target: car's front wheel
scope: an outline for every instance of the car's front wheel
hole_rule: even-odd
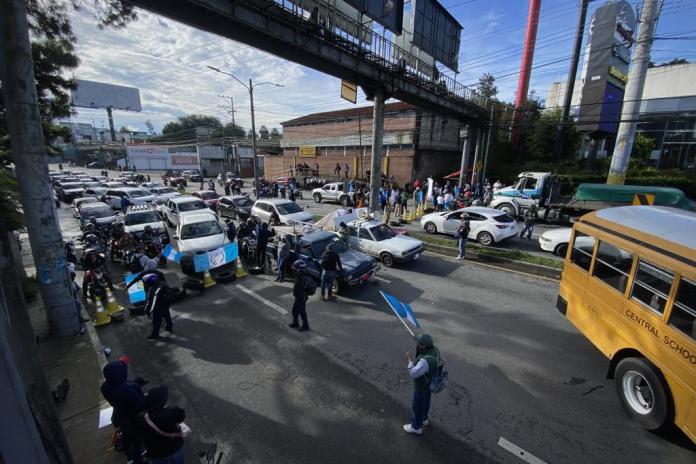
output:
[[[568,244],[564,243],[563,243],[556,246],[554,252],[557,256],[564,258],[566,255],[568,247]]]
[[[427,222],[424,226],[425,231],[430,234],[433,234],[437,232],[437,228],[435,224],[431,222]]]
[[[516,211],[513,205],[512,205],[508,203],[505,203],[500,205],[495,209],[498,209],[504,212],[509,216],[512,218],[516,218]]]
[[[490,246],[494,244],[494,238],[492,234],[486,231],[482,231],[477,235],[477,239],[478,243],[484,246]]]
[[[338,279],[339,278],[335,278],[333,281],[332,286],[332,294],[337,295],[341,289],[341,284]]]
[[[322,198],[320,194],[319,193],[315,193],[313,196],[314,201],[317,203],[321,203]]]
[[[393,267],[394,263],[394,257],[389,253],[384,253],[380,254],[380,259],[382,263],[383,264],[387,267],[389,268]]]

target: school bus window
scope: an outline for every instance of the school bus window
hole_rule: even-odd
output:
[[[595,238],[576,231],[572,250],[571,252],[570,261],[587,271],[589,271],[592,259],[592,255],[595,242]]]
[[[696,341],[696,284],[683,278],[682,278],[676,294],[675,300],[669,322],[673,326],[680,330],[687,335]]]
[[[663,270],[653,265],[641,260],[638,265],[631,293],[631,298],[640,302],[657,312],[663,314],[674,276],[671,272]]]
[[[595,265],[593,271],[593,275],[622,293],[625,291],[633,259],[631,254],[608,243],[600,241],[596,257]]]

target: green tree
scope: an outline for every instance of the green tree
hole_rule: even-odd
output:
[[[191,114],[178,117],[177,120],[169,122],[162,128],[162,136],[172,136],[181,139],[196,137],[195,129],[199,127],[203,127],[211,129],[211,133],[222,131],[222,125],[220,121],[217,117],[198,114]]]
[[[247,132],[246,136],[248,139],[252,139],[253,137],[253,132],[251,129]]]
[[[259,139],[262,140],[269,140],[270,136],[270,132],[269,131],[266,127],[265,125],[262,125],[259,130]]]
[[[492,74],[488,73],[484,73],[479,79],[476,88],[477,93],[488,99],[493,99],[497,96],[498,92],[497,86],[495,84],[495,78]]]
[[[526,147],[526,161],[535,161],[545,163],[551,163],[555,162],[554,149],[558,132],[557,130],[561,117],[561,111],[559,110],[544,113],[536,120]],[[580,136],[572,123],[568,123],[564,131],[563,150],[561,154],[561,159],[566,160],[573,160],[580,145]]]
[[[247,132],[244,128],[236,124],[233,125],[231,122],[224,125],[224,135],[227,137],[242,138],[246,137]]]
[[[149,119],[145,121],[145,125],[148,133],[150,135],[154,135],[154,126],[150,119]]]
[[[126,133],[130,131],[130,129],[128,127],[124,125],[125,126],[121,126],[118,132],[122,133]]]
[[[630,171],[645,167],[650,159],[651,152],[655,149],[656,143],[654,139],[642,133],[637,133],[634,139],[629,166]]]
[[[273,140],[278,140],[282,138],[282,134],[280,132],[277,128],[272,128],[270,134],[270,139]]]

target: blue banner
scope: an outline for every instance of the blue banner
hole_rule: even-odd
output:
[[[169,244],[163,249],[162,254],[166,259],[170,261],[179,262],[180,260],[180,256],[181,256],[179,252],[173,248],[171,244]]]
[[[202,254],[194,255],[193,258],[195,272],[201,272],[216,268],[228,263],[232,262],[238,258],[238,248],[236,243],[228,243],[222,247]]]
[[[130,304],[135,304],[145,302],[146,298],[146,293],[144,288],[144,284],[141,280],[132,286],[128,288],[128,295]],[[130,274],[125,277],[125,283],[128,284],[136,278],[139,274]]]

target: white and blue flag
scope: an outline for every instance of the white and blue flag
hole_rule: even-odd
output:
[[[143,302],[146,300],[146,294],[143,281],[142,280],[128,288],[128,294],[130,304],[135,304]],[[138,274],[130,274],[125,276],[125,281],[126,285],[128,284],[138,276]]]
[[[173,248],[171,244],[169,244],[163,249],[162,253],[165,258],[170,261],[179,262],[181,254],[176,250]]]
[[[201,272],[216,268],[236,260],[238,256],[238,248],[236,243],[228,243],[222,247],[202,254],[194,255],[193,258],[195,272]]]
[[[420,329],[420,326],[411,307],[406,303],[402,302],[395,297],[381,290],[380,293],[387,302],[396,315],[397,315],[402,322],[405,320],[409,323],[415,328]]]

